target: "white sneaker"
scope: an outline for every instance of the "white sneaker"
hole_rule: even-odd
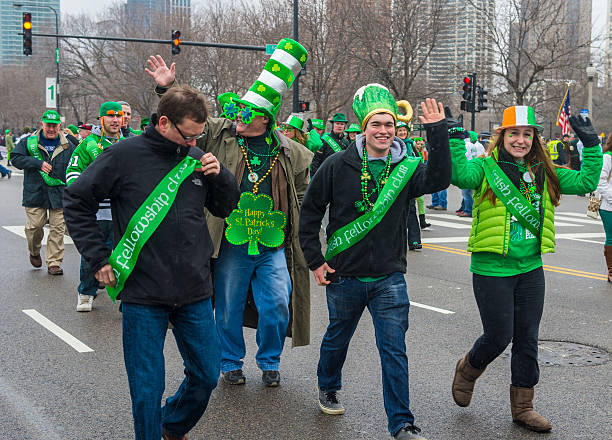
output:
[[[92,311],[94,296],[92,295],[86,295],[78,294],[78,300],[76,310],[78,312],[88,312]]]

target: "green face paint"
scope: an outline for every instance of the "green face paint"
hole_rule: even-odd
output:
[[[529,139],[532,140],[533,140],[533,136],[530,136]]]
[[[510,138],[514,136],[511,134],[508,135],[509,139]]]

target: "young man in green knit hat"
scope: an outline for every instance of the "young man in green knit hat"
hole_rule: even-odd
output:
[[[13,151],[12,163],[16,168],[24,170],[24,186],[22,203],[25,208],[27,219],[25,230],[30,256],[30,262],[32,266],[38,268],[42,266],[42,259],[40,255],[45,223],[49,222],[49,233],[46,250],[46,262],[49,275],[63,275],[62,263],[64,255],[64,241],[65,225],[63,213],[62,197],[65,186],[66,170],[74,147],[60,131],[61,125],[60,115],[55,110],[47,110],[43,115],[41,122],[41,129],[21,139]]]
[[[256,363],[262,371],[262,383],[271,387],[280,385],[280,358],[286,334],[291,334],[293,347],[310,344],[310,291],[309,276],[297,235],[300,202],[309,182],[309,167],[313,154],[306,147],[283,136],[277,129],[276,116],[282,102],[282,94],[287,91],[305,64],[308,56],[307,52],[299,43],[287,38],[280,41],[258,78],[242,98],[232,92],[218,96],[223,112],[220,118],[208,118],[206,135],[196,144],[205,151],[213,153],[236,177],[242,193],[238,208],[226,221],[209,217],[207,221],[215,248],[215,316],[222,349],[221,369],[225,381],[230,384],[244,384],[246,380],[242,368],[246,350],[242,330],[244,312],[250,285],[258,314]],[[150,56],[148,73],[158,82],[157,92],[163,92],[175,83],[174,64],[168,68],[162,58]],[[254,212],[260,213],[261,218],[252,218]],[[264,225],[268,228],[249,227]]]
[[[398,107],[395,100],[386,88],[378,84],[370,84],[359,89],[355,95],[353,107],[364,133],[347,149],[329,158],[314,176],[301,206],[299,238],[308,264],[318,284],[326,287],[330,323],[321,344],[318,368],[318,405],[324,413],[333,415],[344,414],[344,409],[336,393],[341,389],[342,370],[351,338],[365,307],[369,308],[374,325],[377,345],[381,359],[384,404],[388,419],[388,431],[397,439],[422,439],[410,408],[408,366],[405,343],[410,305],[404,275],[406,271],[406,226],[408,201],[425,193],[437,191],[450,185],[451,168],[447,125],[441,103],[428,99],[422,105],[421,123],[425,125],[431,146],[429,165],[425,167],[419,159],[407,156],[407,147],[395,134]],[[326,256],[322,253],[319,233],[323,216],[329,207]]]
[[[99,114],[100,126],[92,127],[92,132],[88,137],[81,141],[72,155],[69,166],[66,172],[66,183],[69,187],[95,159],[105,149],[123,138],[121,131],[124,113],[122,105],[117,102],[109,101],[101,105]],[[80,283],[78,288],[76,312],[91,312],[94,302],[100,285],[85,258],[81,255],[80,272]],[[109,249],[113,246],[113,233],[112,218],[109,199],[100,203],[96,216],[98,227]]]

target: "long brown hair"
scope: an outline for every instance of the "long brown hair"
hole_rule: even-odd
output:
[[[612,135],[608,135],[605,144],[602,149],[602,153],[605,153],[612,150]]]
[[[537,132],[534,133],[532,145],[530,151],[525,157],[525,162],[532,174],[531,168],[539,163],[544,167],[546,175],[548,193],[554,206],[558,206],[560,201],[561,193],[559,180],[556,174],[555,165],[550,158],[545,146],[541,142]],[[504,148],[504,130],[498,135],[492,148],[487,152],[492,156],[494,151],[498,150],[498,158],[500,148]],[[495,204],[497,197],[489,185],[482,196],[482,199],[488,197],[492,204]]]

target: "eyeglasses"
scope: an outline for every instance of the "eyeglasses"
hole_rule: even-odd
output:
[[[201,133],[197,135],[191,136],[185,136],[174,121],[170,120],[170,122],[174,125],[178,132],[185,141],[189,141],[197,139],[199,139],[205,136],[206,132],[204,131]]]
[[[255,111],[250,107],[245,107],[240,110],[240,112],[241,122],[247,125],[251,123],[254,116],[265,116],[265,114],[261,112]]]

